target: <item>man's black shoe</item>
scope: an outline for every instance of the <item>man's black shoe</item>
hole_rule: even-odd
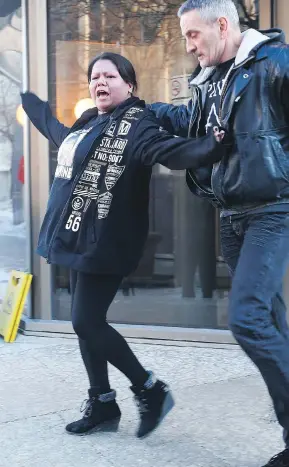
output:
[[[113,391],[107,394],[93,394],[93,390],[89,390],[89,399],[85,400],[80,411],[83,412],[83,418],[71,423],[66,426],[66,432],[70,434],[81,436],[87,435],[97,431],[115,432],[118,431],[118,427],[121,415],[120,409],[115,400],[116,393]]]
[[[174,400],[168,386],[164,382],[157,380],[153,386],[148,389],[144,388],[140,389],[132,385],[131,389],[135,395],[134,397],[139,409],[140,417],[140,424],[137,433],[137,438],[143,438],[149,435],[161,422],[174,406]]]
[[[262,467],[289,467],[289,449],[285,449],[285,450],[276,455],[265,465]]]

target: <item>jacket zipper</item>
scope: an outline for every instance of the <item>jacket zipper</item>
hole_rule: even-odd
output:
[[[225,94],[226,91],[228,86],[229,78],[232,72],[233,71],[234,71],[253,59],[255,57],[251,56],[246,59],[241,63],[237,66],[235,68],[234,64],[231,66],[225,78],[225,82],[223,87],[220,99],[219,114],[219,120],[222,127],[222,115],[223,105]]]
[[[79,181],[88,158],[90,151],[95,142],[95,139],[91,144],[87,152],[87,154],[83,161],[81,165],[78,173],[75,179],[73,184],[67,201],[63,209],[60,217],[53,234],[49,245],[46,260],[47,264],[51,264],[50,261],[50,255],[52,247],[54,240],[58,233],[59,229],[67,211],[68,206],[71,200],[72,195],[75,188],[78,182]],[[107,124],[104,128],[102,132],[97,139],[99,139],[104,135],[106,131],[112,123],[113,117],[110,117],[110,118]]]
[[[233,63],[230,68],[225,78],[225,82],[222,91],[220,99],[219,114],[218,112],[219,121],[222,127],[222,109],[225,93],[227,89],[229,80],[229,78],[234,68],[234,63]],[[213,186],[213,178],[217,170],[220,166],[221,165],[221,161],[217,162],[213,166],[211,174],[211,182],[212,190],[214,194],[215,197],[222,207],[223,204],[218,197],[215,192]]]
[[[222,127],[222,109],[225,93],[227,89],[230,75],[234,68],[234,64],[233,63],[229,70],[225,78],[225,82],[223,87],[220,99],[219,114],[219,120]]]
[[[229,80],[231,73],[253,59],[252,55],[237,66],[235,67],[234,68],[234,64],[231,66],[225,78],[225,82],[222,91],[220,99],[219,113],[218,115],[221,126],[223,126],[222,123],[222,116],[223,106],[225,94],[226,91],[228,86]],[[221,161],[214,164],[211,175],[211,184],[213,192],[216,198],[221,205],[223,204],[218,198],[214,191],[213,186],[213,177],[220,166],[222,161]]]
[[[200,90],[198,86],[195,86],[196,97],[197,103],[197,108],[196,115],[193,121],[192,119],[191,119],[189,127],[189,134],[197,118],[197,124],[196,137],[198,137],[199,132],[199,128],[201,116],[201,112],[200,97]]]
[[[194,86],[194,89],[196,94],[197,106],[197,110],[194,114],[192,111],[189,124],[188,137],[190,137],[191,130],[196,120],[196,119],[198,115],[197,126],[196,137],[198,137],[200,121],[201,120],[201,116],[200,95],[200,91],[198,86]],[[190,170],[186,171],[193,182],[198,188],[201,191],[206,194],[210,194],[210,193],[202,188],[198,183],[193,175],[192,175]]]
[[[198,86],[194,86],[194,91],[196,95],[196,99],[198,107],[198,108],[196,111],[191,113],[190,122],[189,121],[188,137],[190,137],[190,133],[193,126],[196,120],[198,109],[199,111],[200,114],[200,103],[199,101],[200,97],[200,92]],[[199,124],[199,119],[198,121],[198,126]],[[198,132],[198,127],[197,130]]]
[[[199,128],[201,117],[200,95],[200,91],[198,86],[194,86],[195,91],[197,96],[197,107],[198,105],[197,112],[196,110],[194,117],[192,112],[191,116],[189,126],[188,136],[190,137],[191,130],[196,120],[198,114],[196,137],[198,137],[199,132]],[[212,194],[208,191],[202,188],[199,184],[196,179],[192,174],[190,170],[187,171],[187,172],[192,181],[197,187],[199,190],[207,195],[213,195],[220,204],[220,202],[215,194],[213,189],[212,188],[213,193]],[[211,185],[212,183],[212,173],[211,175]]]

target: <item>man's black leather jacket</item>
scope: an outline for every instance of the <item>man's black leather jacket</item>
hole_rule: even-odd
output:
[[[279,28],[261,32],[251,29],[243,33],[243,39],[234,63],[228,75],[222,91],[219,118],[219,122],[234,138],[232,150],[219,162],[210,167],[187,171],[187,183],[193,193],[209,199],[218,207],[237,210],[289,200],[289,46],[285,44],[284,34]],[[189,134],[192,138],[200,134],[199,124],[209,79],[212,73],[212,68],[197,69],[191,82],[193,97],[189,104],[177,107],[160,103],[152,104],[151,108],[160,120],[163,127],[177,135]]]

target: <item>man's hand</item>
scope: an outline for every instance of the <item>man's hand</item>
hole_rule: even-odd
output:
[[[213,131],[217,142],[221,142],[223,139],[225,135],[225,131],[224,130],[220,130],[218,127],[214,127]]]

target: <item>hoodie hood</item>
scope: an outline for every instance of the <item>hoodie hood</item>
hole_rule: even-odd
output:
[[[275,28],[271,29],[262,31],[258,31],[254,29],[248,29],[242,33],[242,41],[237,53],[234,63],[231,68],[238,67],[251,56],[255,55],[258,49],[265,43],[273,41],[276,41],[285,43],[285,34],[281,29]],[[215,66],[211,67],[201,68],[199,65],[191,77],[189,83],[192,85],[200,85],[204,83],[211,76],[214,71],[216,67]]]

